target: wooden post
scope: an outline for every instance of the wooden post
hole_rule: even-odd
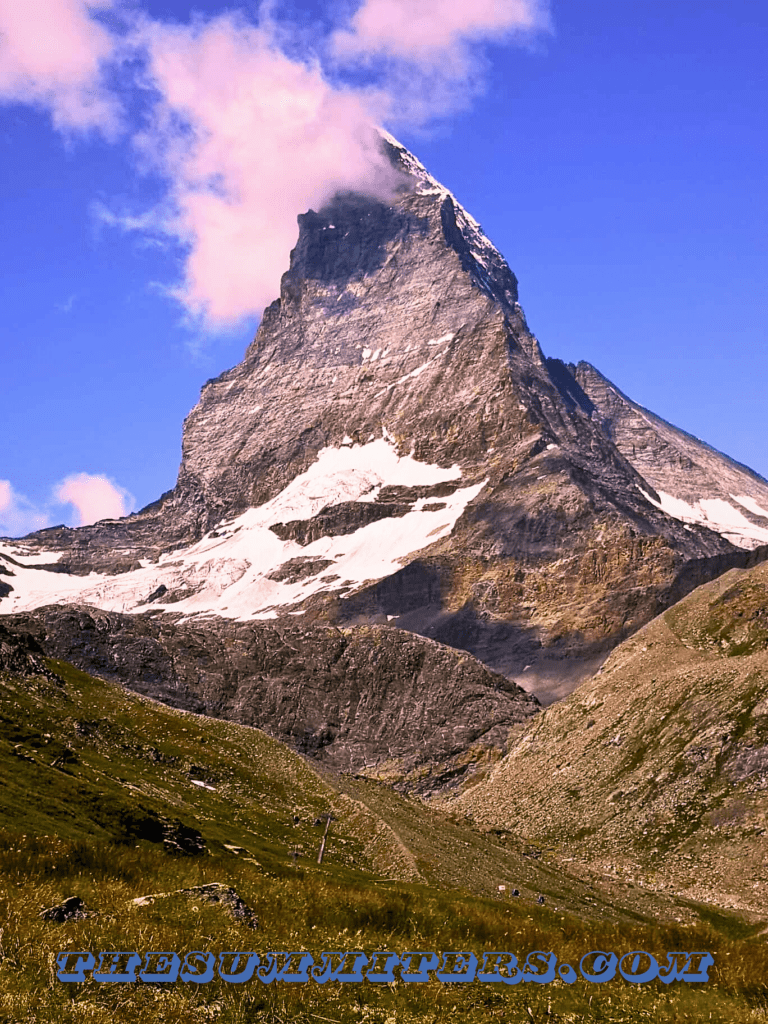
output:
[[[326,826],[319,852],[317,860],[318,865],[322,863],[326,844],[326,841],[332,816],[329,812],[326,817]]]

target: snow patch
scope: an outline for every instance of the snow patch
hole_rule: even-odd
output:
[[[434,363],[438,359],[446,354],[441,352],[416,368],[388,384],[373,396],[377,398],[399,385],[411,379],[415,379],[419,376]]]
[[[736,546],[750,549],[762,544],[768,544],[768,529],[753,524],[737,509],[723,498],[699,498],[694,505],[659,490],[659,501],[654,500],[646,491],[639,487],[642,494],[651,504],[684,523],[700,525],[720,534]]]
[[[62,552],[49,552],[45,551],[37,553],[33,553],[29,548],[22,545],[15,544],[6,544],[0,543],[0,555],[4,554],[14,559],[23,560],[23,563],[29,566],[51,564],[59,561],[62,556]]]
[[[730,497],[747,509],[747,510],[760,517],[768,519],[768,512],[759,505],[754,498],[747,496],[738,496],[730,494]]]

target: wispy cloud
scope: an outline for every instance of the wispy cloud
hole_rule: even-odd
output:
[[[77,526],[89,525],[103,519],[120,518],[130,513],[135,505],[135,500],[129,492],[105,476],[77,473],[69,476],[55,487],[54,494],[57,502],[74,506],[78,516]]]
[[[163,224],[165,216],[156,210],[145,211],[139,214],[133,213],[126,210],[119,210],[99,199],[91,202],[91,213],[97,225],[116,228],[129,232],[133,231],[147,233],[157,230],[159,226]]]
[[[64,132],[81,131],[96,128],[113,137],[120,126],[120,105],[108,88],[103,77],[104,68],[115,55],[118,38],[91,15],[113,8],[113,0],[0,0],[0,100],[37,104],[50,110],[55,126]]]
[[[361,65],[374,70],[391,99],[390,114],[393,122],[414,126],[466,109],[483,90],[486,66],[483,43],[528,42],[535,33],[551,30],[548,0],[473,0],[469,3],[458,3],[453,0],[364,0],[345,25],[340,27],[330,36],[330,51],[341,64]]]
[[[75,302],[78,297],[77,293],[73,293],[62,303],[56,304],[56,310],[63,314],[67,314],[71,312]]]
[[[18,537],[50,525],[50,519],[48,513],[37,508],[23,495],[16,492],[8,480],[0,480],[0,536],[13,537]]]
[[[333,45],[338,54],[370,56],[383,55],[424,66],[442,64],[449,56],[463,64],[467,57],[468,44],[487,40],[500,41],[507,37],[549,27],[549,15],[546,5],[538,0],[475,0],[471,3],[459,4],[452,0],[364,0],[345,27],[337,30],[333,36]]]

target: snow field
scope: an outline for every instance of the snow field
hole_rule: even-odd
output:
[[[357,446],[346,436],[342,447],[321,449],[316,462],[272,500],[221,524],[191,547],[163,555],[156,564],[146,563],[133,572],[112,576],[97,575],[76,577],[32,567],[55,560],[55,555],[36,555],[25,559],[21,548],[10,547],[7,552],[23,566],[9,566],[16,575],[7,578],[14,590],[0,605],[3,613],[27,610],[46,604],[80,602],[115,611],[132,612],[161,609],[188,614],[214,613],[237,619],[274,617],[287,606],[296,605],[315,593],[354,589],[398,571],[412,554],[450,534],[468,503],[480,493],[486,482],[458,489],[440,501],[444,508],[425,510],[430,500],[419,499],[404,517],[378,520],[343,536],[322,537],[305,547],[292,540],[282,540],[269,528],[279,523],[310,519],[324,508],[345,502],[374,501],[382,486],[424,486],[461,480],[460,467],[445,468],[398,456],[391,435]],[[292,583],[267,578],[287,562],[298,557],[323,560],[333,563]],[[175,600],[147,602],[147,598],[163,584]]]

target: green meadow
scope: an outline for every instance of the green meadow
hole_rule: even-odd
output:
[[[257,730],[171,709],[52,661],[57,679],[0,677],[0,1020],[2,1024],[102,1022],[169,1024],[327,1021],[384,1024],[442,1022],[713,1021],[743,1023],[768,1020],[766,921],[747,920],[722,909],[653,901],[651,894],[603,886],[600,880],[566,873],[551,851],[531,851],[521,837],[484,835],[463,820],[449,817],[364,778],[333,777]],[[55,955],[64,950],[186,951],[308,950],[318,959],[322,950],[512,951],[522,960],[530,950],[552,951],[574,966],[590,950],[646,950],[663,959],[667,950],[709,950],[716,958],[707,983],[633,984],[623,981],[506,985],[483,983],[260,983],[194,983],[64,984],[56,979]],[[215,882],[233,888],[258,919],[256,928],[203,896],[179,891]],[[72,895],[81,898],[92,916],[57,924],[39,915]],[[185,854],[163,837],[200,834],[204,852]],[[323,863],[316,861],[328,815],[331,820]]]

